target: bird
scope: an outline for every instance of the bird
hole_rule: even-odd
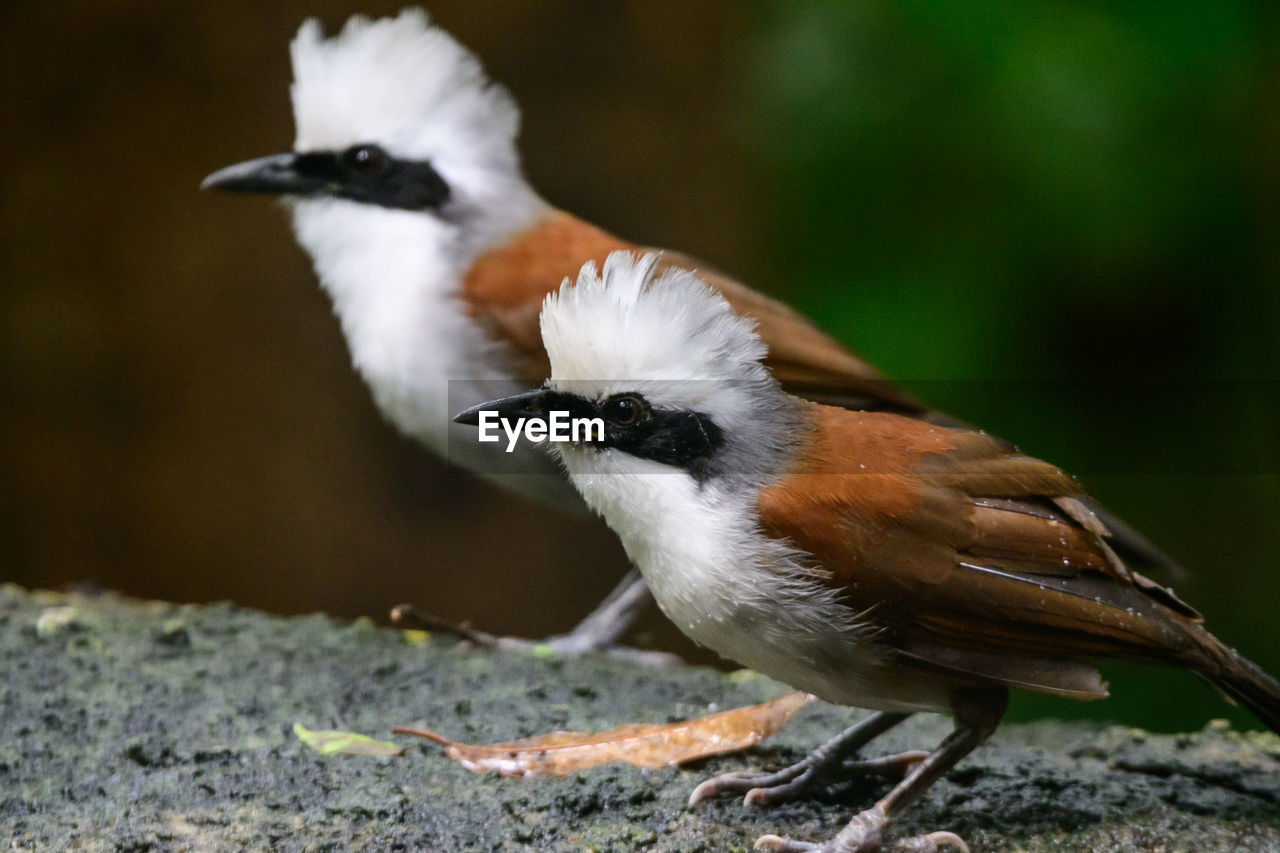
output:
[[[657,256],[617,252],[544,299],[540,325],[551,367],[542,388],[471,407],[455,419],[475,426],[486,412],[498,419],[545,419],[553,411],[598,428],[547,444],[589,506],[614,530],[665,614],[688,636],[731,660],[830,702],[875,711],[797,763],[775,773],[724,773],[697,786],[689,801],[733,793],[755,804],[772,804],[857,773],[896,776],[900,781],[832,838],[818,844],[766,834],[757,848],[834,853],[967,848],[961,838],[945,829],[886,845],[886,830],[908,805],[997,728],[1011,687],[1088,701],[1108,695],[1094,661],[1116,658],[1190,669],[1280,733],[1280,683],[1208,632],[1198,611],[1127,565],[1109,544],[1109,531],[1085,501],[1084,488],[1068,474],[985,433],[884,412],[863,412],[817,403],[788,394],[764,364],[768,348],[753,323],[693,273],[661,265]],[[951,714],[955,730],[933,749],[849,763],[855,751],[917,711]]]
[[[417,9],[407,9],[392,18],[351,17],[336,36],[328,37],[314,18],[303,23],[291,45],[293,110],[297,133],[292,150],[220,169],[204,179],[203,188],[281,196],[291,213],[293,228],[337,314],[354,363],[382,413],[394,426],[452,463],[529,497],[579,513],[586,509],[544,451],[523,444],[510,458],[492,445],[478,445],[450,424],[450,414],[478,402],[533,387],[547,374],[548,362],[537,325],[542,299],[590,260],[600,264],[613,251],[643,248],[546,202],[523,176],[516,140],[521,113],[509,92],[488,79],[477,57]],[[931,421],[948,422],[796,311],[685,255],[666,249],[658,265],[693,269],[739,313],[752,317],[769,350],[764,362],[786,389],[797,394],[854,409],[892,412]],[[550,641],[556,651],[578,652],[614,645],[651,599],[634,569],[574,631]],[[1107,515],[1120,547],[1141,561],[1176,573],[1176,565],[1121,521]]]

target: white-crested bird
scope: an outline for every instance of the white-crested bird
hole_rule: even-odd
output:
[[[808,402],[786,393],[763,364],[767,349],[752,323],[691,273],[657,269],[657,258],[618,253],[545,299],[540,326],[550,362],[550,378],[541,389],[474,407],[456,418],[473,425],[484,411],[506,419],[546,417],[552,410],[602,423],[595,435],[553,445],[575,487],[618,535],[665,614],[691,638],[733,660],[828,701],[878,711],[789,768],[771,774],[727,774],[700,784],[690,799],[740,792],[752,803],[772,803],[856,773],[899,772],[903,779],[829,841],[818,845],[765,835],[757,847],[847,853],[882,850],[885,829],[914,799],[997,728],[1011,687],[1081,699],[1105,698],[1107,687],[1090,661],[1111,658],[1190,668],[1280,732],[1280,684],[1205,630],[1195,610],[1123,563],[1074,478],[985,434],[885,413],[860,412]],[[849,763],[854,751],[916,711],[952,714],[955,731],[932,751]],[[926,851],[965,844],[949,831],[899,841],[896,849]]]
[[[497,463],[502,448],[451,439],[449,416],[459,408],[545,378],[549,363],[537,328],[541,300],[588,261],[602,262],[611,251],[638,247],[546,203],[524,178],[516,145],[520,111],[506,91],[488,80],[476,58],[419,10],[407,10],[392,19],[352,18],[337,36],[325,39],[318,21],[305,22],[291,45],[294,80],[291,92],[297,133],[292,151],[228,167],[208,176],[203,186],[224,190],[276,194],[287,200],[297,238],[313,260],[321,284],[331,298],[356,366],[382,412],[396,427],[454,463],[523,493],[566,507],[581,507],[579,498],[537,449]],[[886,411],[945,421],[790,308],[676,253],[665,252],[659,266],[691,267],[738,312],[750,316],[769,349],[763,363],[793,393],[854,409]],[[634,571],[593,615],[554,647],[567,651],[606,646],[620,637],[648,598]],[[1144,563],[1172,564],[1122,523],[1108,519],[1119,543]],[[550,476],[508,476],[513,469]]]

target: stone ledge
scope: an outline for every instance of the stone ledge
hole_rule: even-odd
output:
[[[386,739],[393,723],[422,725],[470,742],[498,741],[559,728],[593,730],[636,721],[664,722],[776,696],[783,688],[761,677],[728,676],[703,667],[657,672],[599,658],[561,660],[463,651],[444,638],[415,647],[400,632],[318,616],[279,618],[225,604],[190,606],[0,588],[0,652],[6,677],[0,688],[0,833],[6,849],[106,851],[178,850],[705,851],[745,850],[766,831],[816,839],[832,833],[877,791],[848,785],[811,800],[759,811],[728,800],[686,808],[688,791],[712,771],[781,766],[834,732],[859,712],[818,704],[806,709],[774,739],[750,752],[679,770],[644,771],[618,764],[566,778],[520,781],[470,774],[428,745],[414,742],[400,758],[321,757],[296,741],[291,725],[352,730]],[[902,833],[951,828],[979,851],[1280,851],[1280,737],[1240,733],[1217,724],[1185,737],[1156,735],[1123,728],[1049,723],[1006,727],[925,796],[898,828]],[[929,746],[946,733],[946,721],[922,715],[881,740],[883,750]]]

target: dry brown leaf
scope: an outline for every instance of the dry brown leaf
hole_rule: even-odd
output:
[[[620,760],[641,767],[658,768],[745,749],[776,733],[796,712],[813,698],[810,694],[795,692],[762,704],[738,708],[671,724],[633,724],[598,733],[558,731],[505,743],[485,745],[471,745],[454,742],[432,731],[395,726],[393,732],[421,737],[442,745],[450,758],[476,774],[493,771],[509,777],[558,776]]]

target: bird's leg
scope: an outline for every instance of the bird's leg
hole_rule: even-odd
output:
[[[907,718],[910,714],[881,712],[858,722],[814,750],[799,762],[773,773],[730,773],[711,778],[698,785],[690,795],[689,804],[693,805],[703,799],[728,794],[745,794],[746,804],[765,805],[790,799],[805,791],[858,774],[896,777],[901,778],[911,764],[924,759],[927,753],[912,752],[864,761],[848,762],[844,760],[872,740]]]
[[[819,844],[796,841],[774,835],[763,836],[756,840],[755,848],[792,853],[811,851],[818,853],[879,853],[885,849],[905,853],[937,853],[942,847],[949,846],[968,853],[968,846],[955,833],[940,831],[897,841],[887,846],[883,842],[883,835],[889,824],[954,765],[982,742],[994,731],[1007,706],[1007,690],[1003,688],[977,688],[957,691],[953,701],[956,729],[897,785],[872,807],[858,814],[832,840]]]
[[[684,663],[680,657],[671,653],[638,649],[617,645],[617,641],[653,600],[637,569],[633,568],[604,600],[571,632],[541,640],[496,635],[477,629],[466,623],[456,623],[423,612],[409,604],[398,605],[391,612],[392,623],[401,627],[418,627],[423,629],[453,633],[477,647],[538,654],[547,653],[572,656],[597,652],[612,657],[654,667],[672,667]]]
[[[578,654],[588,651],[604,650],[614,646],[637,619],[639,615],[653,603],[653,599],[638,569],[633,567],[600,604],[568,633],[548,638],[545,643],[555,651],[566,654]]]

